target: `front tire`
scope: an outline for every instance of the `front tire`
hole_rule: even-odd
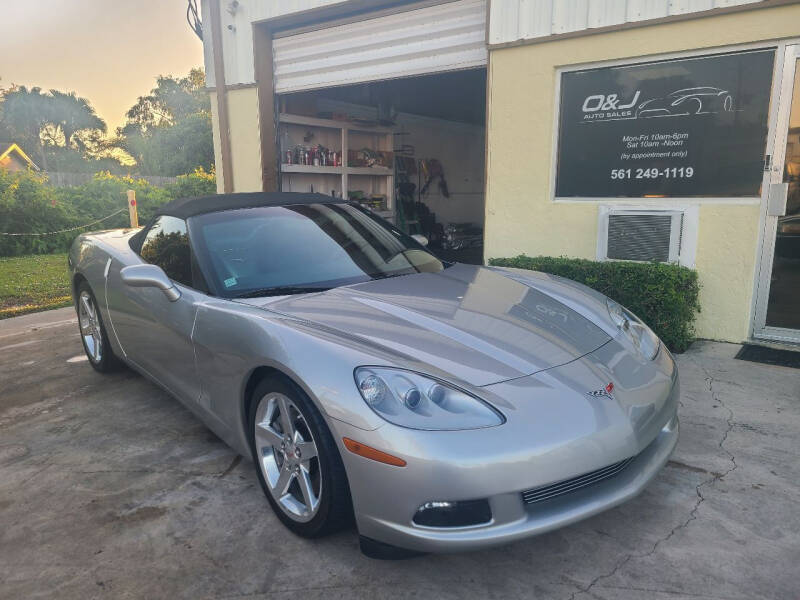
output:
[[[250,401],[248,420],[252,456],[261,486],[276,515],[286,527],[296,534],[309,539],[333,533],[350,525],[352,521],[352,504],[345,470],[332,435],[317,409],[306,395],[292,382],[283,376],[274,375],[264,378],[256,387]]]
[[[117,370],[121,364],[118,358],[114,355],[109,342],[107,332],[95,297],[88,283],[84,281],[79,284],[77,291],[77,311],[82,344],[89,362],[94,369],[101,373],[108,373]]]

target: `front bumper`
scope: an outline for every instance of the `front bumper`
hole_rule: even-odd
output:
[[[409,519],[398,521],[381,517],[380,502],[399,503],[398,493],[405,496],[403,490],[394,490],[388,496],[385,489],[374,487],[369,500],[356,510],[358,528],[361,535],[396,546],[422,552],[450,552],[470,550],[512,542],[565,526],[614,507],[638,495],[656,476],[672,454],[679,436],[679,422],[676,414],[662,429],[655,439],[627,465],[625,469],[613,477],[592,485],[546,501],[528,505],[524,502],[521,490],[488,496],[493,518],[488,524],[461,528],[431,528],[416,526]]]
[[[611,374],[604,365],[614,353],[576,362],[543,374],[482,388],[481,393],[509,417],[505,425],[479,430],[434,432],[410,430],[388,424],[368,432],[338,421],[331,423],[348,475],[360,535],[391,545],[422,552],[451,552],[507,543],[564,526],[614,507],[639,494],[661,470],[676,446],[679,433],[677,410],[680,385],[673,361],[666,352],[646,369],[618,359],[619,370]],[[462,527],[424,527],[412,522],[417,509],[427,502],[456,502],[487,499],[493,518],[487,523]],[[527,505],[522,493],[575,478],[630,459],[626,466],[615,475],[565,494]],[[403,458],[408,466],[397,468],[352,454],[340,444],[345,436]],[[618,384],[613,398],[595,398],[573,391],[577,382],[608,381],[607,376]]]

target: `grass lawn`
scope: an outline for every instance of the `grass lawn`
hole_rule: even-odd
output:
[[[48,255],[35,255],[18,257],[0,258],[0,319],[16,316],[26,313],[67,306],[71,303],[69,280],[65,253]]]

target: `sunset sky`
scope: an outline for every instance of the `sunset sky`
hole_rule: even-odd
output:
[[[88,98],[100,116],[107,121],[110,132],[124,122],[124,114],[139,96],[147,94],[154,86],[156,75],[185,75],[192,67],[203,66],[202,43],[186,23],[186,0],[3,0],[0,15],[0,88],[15,84],[76,92],[80,96]]]

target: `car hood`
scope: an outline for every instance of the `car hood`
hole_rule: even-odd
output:
[[[608,333],[579,312],[582,291],[564,286],[558,293],[569,293],[569,303],[556,300],[553,294],[537,289],[535,279],[528,281],[496,269],[458,264],[437,273],[422,273],[371,281],[318,293],[284,297],[251,299],[247,303],[335,330],[343,337],[358,338],[397,356],[400,364],[405,360],[426,364],[475,386],[482,386],[532,374],[570,362],[595,350],[610,339]]]

